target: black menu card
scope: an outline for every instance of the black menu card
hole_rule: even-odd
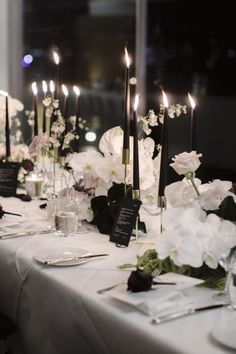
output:
[[[9,162],[4,162],[0,161],[0,196],[7,197],[15,196],[16,195],[17,183],[17,179],[19,167],[19,163]]]
[[[120,204],[120,206],[115,219],[110,237],[110,241],[115,243],[118,245],[128,246],[132,232],[135,226],[138,215],[139,210],[142,203],[138,200],[127,199],[123,199]]]

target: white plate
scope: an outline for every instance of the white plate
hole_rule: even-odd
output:
[[[59,258],[61,259],[71,257],[78,257],[88,255],[90,254],[90,252],[86,250],[77,248],[51,248],[53,249],[49,249],[41,251],[34,255],[34,259],[39,262],[45,264],[45,261],[51,260],[55,260]],[[88,261],[88,259],[81,259],[83,260],[65,261],[61,262],[61,263],[50,264],[48,265],[59,266],[72,266],[82,264]]]
[[[213,329],[212,334],[215,340],[224,345],[231,348],[236,349],[236,335],[235,316],[234,318],[228,319],[226,320],[228,321],[222,321]]]

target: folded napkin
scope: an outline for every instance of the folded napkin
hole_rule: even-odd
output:
[[[130,305],[135,308],[149,315],[160,315],[167,314],[171,312],[176,311],[177,308],[180,309],[193,306],[192,300],[184,295],[181,290],[200,284],[204,282],[203,280],[182,275],[173,273],[167,273],[159,276],[153,280],[164,282],[175,282],[177,285],[153,285],[152,290],[136,293],[132,293],[127,290],[127,284],[122,284],[112,289],[105,294],[110,297]]]

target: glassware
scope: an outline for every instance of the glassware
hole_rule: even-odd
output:
[[[234,251],[231,258],[227,280],[227,290],[230,307],[234,310],[236,310],[236,250],[234,250]]]
[[[214,298],[227,304],[229,303],[229,272],[230,264],[233,252],[232,249],[230,252],[226,252],[222,250],[222,252],[218,261],[221,266],[225,271],[226,275],[226,280],[224,290],[217,293],[213,295],[213,299]]]
[[[37,172],[38,171],[34,171],[25,177],[25,188],[27,192],[31,197],[36,199],[41,197],[43,192],[43,183],[44,181],[43,176],[42,174]]]
[[[78,174],[74,176],[77,182],[76,185],[76,189],[75,198],[77,207],[78,219],[77,229],[77,233],[88,233],[90,230],[82,224],[83,219],[84,221],[84,215],[86,207],[87,209],[86,202],[86,195],[84,178],[82,173],[78,173]]]
[[[75,199],[67,196],[66,197],[62,197],[58,198],[56,202],[55,221],[55,226],[56,232],[58,235],[66,237],[75,234],[77,230],[78,216],[77,209],[77,205]]]

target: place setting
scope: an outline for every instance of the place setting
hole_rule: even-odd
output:
[[[68,248],[51,248],[43,250],[37,253],[33,257],[33,259],[42,264],[46,266],[60,266],[58,267],[74,266],[86,263],[91,259],[95,259],[101,257],[106,257],[110,255],[106,253],[91,254],[91,252],[82,249],[69,247]]]

